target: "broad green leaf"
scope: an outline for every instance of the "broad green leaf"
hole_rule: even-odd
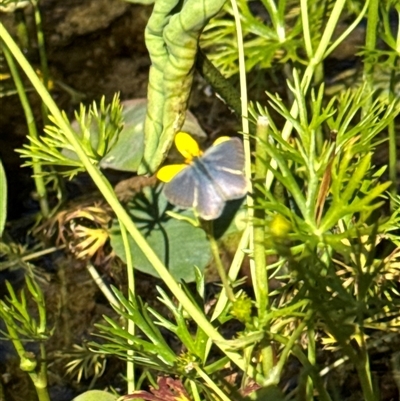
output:
[[[104,391],[96,390],[90,390],[74,398],[72,401],[116,401],[119,397],[115,395],[108,393]]]
[[[5,172],[2,164],[0,159],[0,239],[3,233],[6,221],[7,213],[7,182]]]
[[[174,219],[166,213],[171,208],[161,191],[161,187],[153,188],[147,187],[144,192],[136,197],[128,208],[133,220],[152,248],[169,269],[175,279],[190,282],[195,281],[195,265],[202,271],[210,263],[211,255],[210,247],[203,230],[190,224],[186,221]],[[129,240],[134,267],[143,272],[157,277],[158,275],[142,251],[133,240]],[[125,253],[120,232],[115,230],[111,235],[111,244],[115,252],[122,260],[126,261]],[[181,213],[186,216],[190,216],[192,212],[187,210]]]

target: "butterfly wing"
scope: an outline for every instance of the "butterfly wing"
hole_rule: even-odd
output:
[[[196,163],[191,167],[197,178],[197,184],[195,194],[195,198],[193,206],[200,217],[205,220],[212,220],[218,218],[222,213],[225,203],[223,196],[208,175],[203,172],[199,167],[198,163]]]
[[[165,184],[164,193],[169,202],[179,207],[186,208],[193,207],[201,218],[207,220],[216,219],[222,212],[225,202],[223,198],[210,178],[201,172],[196,163],[189,166],[176,175],[171,181]]]
[[[196,174],[195,176],[191,170],[193,167],[189,166],[183,170],[178,173],[172,180],[165,184],[164,189],[164,194],[170,203],[176,206],[184,208],[188,208],[193,207],[195,200],[196,187],[198,186]]]
[[[243,148],[241,142],[238,138],[232,138],[227,141],[221,143],[207,150],[204,154],[198,161],[202,166],[206,174],[213,183],[217,190],[220,194],[224,201],[238,199],[246,195],[247,191],[247,182],[243,173],[244,165],[244,157]]]

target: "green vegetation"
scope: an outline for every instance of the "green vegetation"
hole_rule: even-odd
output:
[[[39,78],[6,28],[0,22],[0,43],[21,100],[29,129],[28,144],[19,150],[28,166],[32,166],[43,219],[48,219],[59,205],[49,205],[46,190],[50,184],[86,171],[106,201],[113,221],[100,207],[81,208],[57,218],[60,239],[66,225],[75,224],[74,256],[87,262],[89,271],[95,276],[94,258],[105,257],[107,241],[127,266],[128,293],[100,284],[115,312],[95,328],[95,338],[70,367],[81,376],[91,368],[97,378],[104,371],[98,356],[116,356],[126,361],[127,391],[121,399],[212,401],[260,400],[338,400],[340,384],[332,373],[346,365],[354,367],[364,401],[382,399],[371,369],[370,353],[378,339],[399,329],[400,301],[397,284],[400,278],[399,261],[400,198],[397,194],[396,139],[400,109],[397,83],[399,71],[400,31],[394,32],[389,15],[400,15],[398,1],[247,1],[188,0],[182,4],[167,0],[157,0],[145,34],[152,62],[146,121],[142,105],[136,106],[128,131],[123,121],[129,117],[116,95],[110,105],[103,100],[87,108],[82,105],[74,123],[57,106],[48,91],[48,73],[38,5],[34,2],[43,77]],[[164,161],[176,133],[183,127],[195,66],[233,109],[241,112],[246,175],[250,192],[240,210],[228,208],[222,217],[212,222],[201,221],[193,211],[170,208],[159,187],[146,187],[125,208],[100,169],[106,165],[141,174],[156,171]],[[50,400],[47,388],[46,343],[53,330],[47,323],[44,297],[31,268],[26,274],[26,287],[19,296],[9,284],[9,296],[0,302],[0,313],[7,330],[2,334],[12,342],[20,358],[20,367],[30,375],[40,401]],[[329,91],[323,63],[365,19],[366,23],[365,43],[360,48],[362,83]],[[157,289],[164,313],[144,303],[136,294],[135,270],[151,274],[163,281]],[[47,124],[42,135],[38,135],[19,72],[23,71],[42,101]],[[223,285],[210,306],[204,270],[212,258]],[[0,235],[4,230],[6,193],[5,178],[0,164]],[[229,266],[220,256],[221,243],[235,237],[235,253]],[[384,142],[389,148],[387,166],[376,168],[375,149]],[[280,94],[259,86],[262,73],[279,80]],[[243,286],[238,273],[245,259],[250,266],[251,288]],[[247,88],[247,81],[261,93],[266,91],[265,102],[249,100],[253,91]],[[124,152],[129,139],[138,143],[130,164]],[[12,248],[3,235],[0,251],[11,259]],[[97,401],[116,399],[112,391],[95,393]],[[298,371],[288,387],[286,373],[294,364]],[[27,342],[40,344],[38,353],[26,351]],[[28,311],[27,295],[36,309],[34,317]],[[93,399],[89,391],[75,399],[81,401]],[[93,226],[84,228],[78,219],[88,218]],[[240,82],[240,95],[233,83]],[[251,11],[256,2],[259,12]]]

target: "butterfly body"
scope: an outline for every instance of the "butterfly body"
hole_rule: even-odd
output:
[[[238,138],[231,138],[209,148],[203,155],[197,157],[193,157],[189,165],[176,174],[173,179],[165,184],[164,193],[168,200],[174,205],[185,208],[193,207],[201,218],[205,220],[210,220],[218,218],[221,214],[226,202],[231,200],[243,198],[247,192],[247,182],[243,173],[244,165],[244,159],[243,148],[241,142]]]

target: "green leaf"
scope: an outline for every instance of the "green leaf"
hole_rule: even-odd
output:
[[[120,133],[117,142],[110,151],[100,162],[101,168],[108,168],[123,171],[136,172],[142,159],[144,150],[144,122],[146,117],[147,107],[147,99],[133,99],[122,102],[123,108],[122,116],[123,114],[124,127]],[[181,130],[188,132],[200,140],[205,139],[206,135],[200,126],[196,118],[190,112],[186,112],[186,120]]]
[[[142,194],[138,195],[128,207],[133,220],[161,260],[166,264],[175,279],[190,282],[195,281],[195,265],[202,271],[210,263],[211,256],[210,247],[203,230],[190,224],[186,221],[172,219],[166,212],[171,208],[161,191],[161,186],[157,188],[145,188]],[[130,244],[134,267],[143,272],[157,277],[158,275],[140,248],[130,238]],[[126,261],[125,253],[120,232],[116,230],[111,235],[111,244],[115,252],[122,260]],[[193,216],[191,211],[186,210],[180,213],[185,216]]]
[[[182,2],[174,0],[155,1],[152,15],[147,24],[145,36],[152,63],[150,70],[148,92],[149,105],[145,124],[146,146],[143,160],[139,170],[140,174],[156,171],[166,156],[172,144],[175,134],[182,129],[185,118],[194,72],[194,68],[200,34],[210,19],[218,13],[226,0],[189,0]]]
[[[154,3],[156,1],[154,0],[123,0],[130,3],[138,4],[149,5]]]
[[[5,172],[2,164],[0,159],[0,239],[3,233],[6,221],[7,213],[7,182]]]
[[[74,398],[72,401],[116,401],[118,398],[118,396],[108,393],[104,391],[96,390],[90,390]]]

